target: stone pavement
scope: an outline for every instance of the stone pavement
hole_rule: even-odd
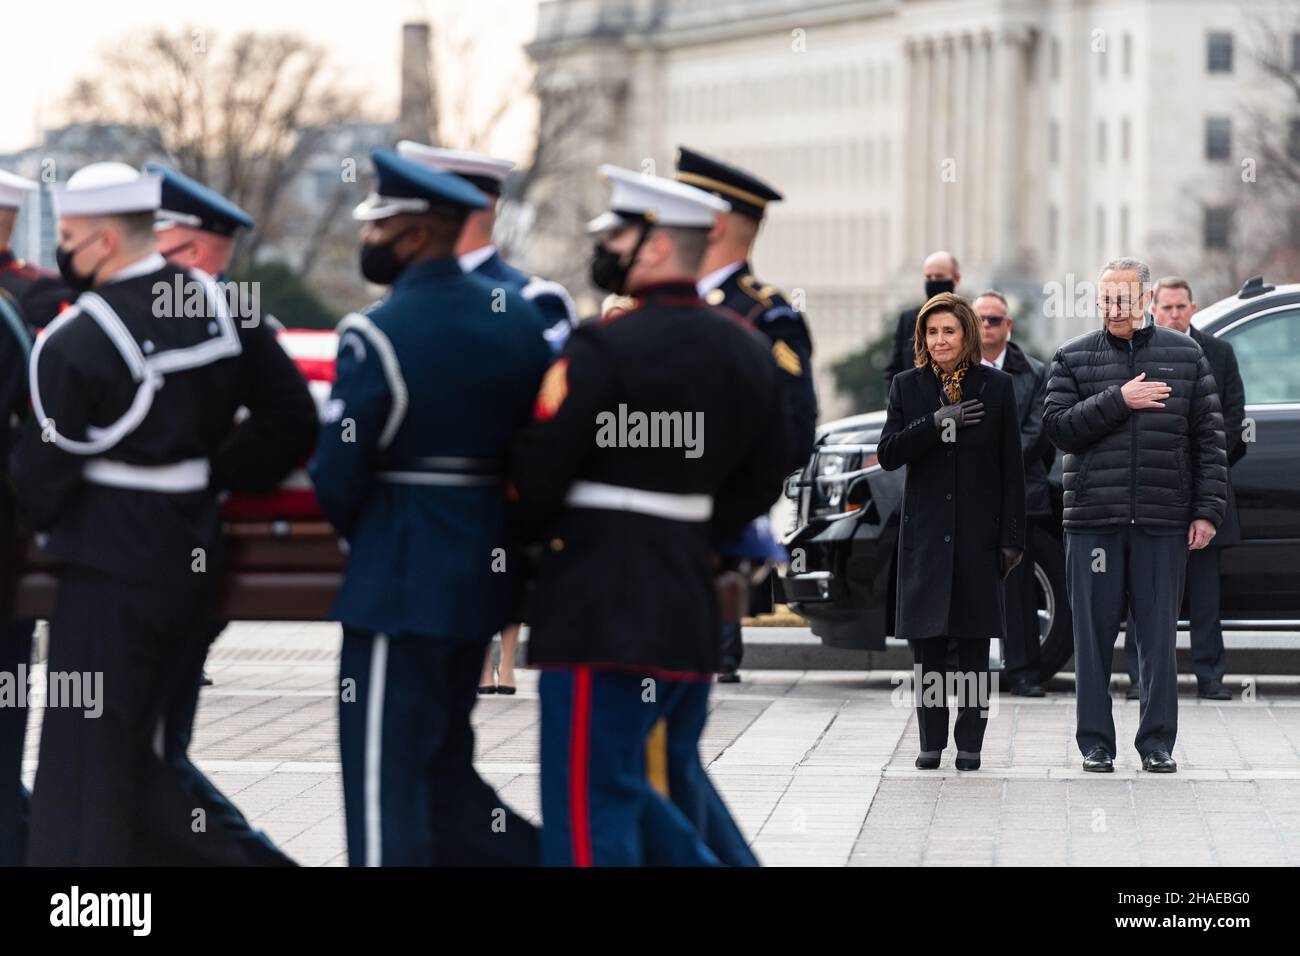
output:
[[[712,715],[702,742],[702,758],[759,856],[767,865],[1299,865],[1300,861],[1300,679],[1259,678],[1254,700],[1219,704],[1195,699],[1188,681],[1181,702],[1177,775],[1141,774],[1132,743],[1139,705],[1114,694],[1120,754],[1114,775],[1084,774],[1073,742],[1074,708],[1069,686],[1038,701],[1003,696],[988,729],[981,772],[953,771],[951,745],[939,771],[915,771],[916,727],[911,707],[885,671],[746,671],[744,684],[715,687]],[[330,624],[241,624],[230,628],[215,647],[208,667],[217,684],[203,692],[193,755],[251,819],[305,866],[345,863],[341,791],[335,723],[339,630]],[[536,674],[521,669],[518,696],[482,698],[475,712],[479,769],[517,811],[539,823]],[[27,777],[34,771],[40,709],[29,721]]]

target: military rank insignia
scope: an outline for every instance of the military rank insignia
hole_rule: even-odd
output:
[[[802,372],[802,365],[798,355],[784,340],[777,340],[773,346],[772,353],[777,363],[783,370],[792,375],[799,376]]]
[[[536,421],[547,421],[555,416],[567,396],[567,378],[568,358],[561,358],[551,365],[544,377],[534,405],[533,416]]]

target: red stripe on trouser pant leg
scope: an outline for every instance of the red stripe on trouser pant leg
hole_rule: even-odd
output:
[[[588,805],[592,682],[591,668],[578,668],[574,671],[573,682],[569,755],[569,805],[572,848],[572,865],[582,867],[590,867],[592,863],[589,809]]]

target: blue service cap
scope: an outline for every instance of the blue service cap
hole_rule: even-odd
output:
[[[156,228],[162,229],[177,225],[183,225],[229,237],[239,228],[250,228],[255,224],[251,216],[220,193],[163,164],[147,163],[144,171],[161,177],[161,204],[157,214]]]
[[[482,192],[462,177],[447,171],[435,170],[403,158],[390,149],[374,149],[371,154],[376,176],[375,190],[353,210],[353,218],[360,220],[377,220],[404,213],[422,214],[443,212],[463,214],[468,211],[488,208],[489,202]]]

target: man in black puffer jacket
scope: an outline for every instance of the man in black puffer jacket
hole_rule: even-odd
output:
[[[1115,259],[1103,267],[1097,301],[1105,327],[1066,342],[1054,357],[1044,409],[1044,427],[1049,438],[1063,453],[1067,580],[1074,624],[1078,742],[1085,770],[1111,772],[1116,748],[1109,689],[1114,642],[1127,606],[1134,616],[1142,676],[1140,722],[1135,742],[1145,770],[1172,773],[1177,719],[1176,628],[1188,551],[1206,547],[1224,515],[1227,483],[1225,440],[1220,404],[1210,366],[1199,345],[1187,335],[1143,322],[1150,281],[1150,268],[1135,259]]]

